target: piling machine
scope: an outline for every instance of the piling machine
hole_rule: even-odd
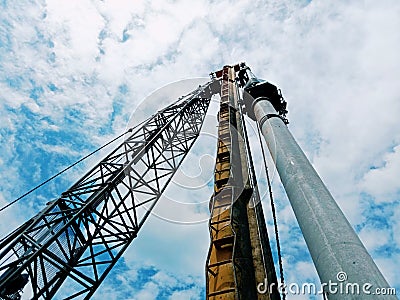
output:
[[[24,290],[23,299],[89,299],[94,293],[138,234],[198,136],[212,96],[219,95],[218,134],[214,176],[214,188],[209,203],[210,214],[209,223],[210,243],[205,266],[206,284],[206,298],[210,300],[245,299],[279,300],[285,297],[279,247],[278,262],[274,262],[268,234],[246,126],[245,117],[256,122],[272,157],[304,237],[324,289],[323,296],[327,299],[376,299],[377,295],[332,294],[325,283],[342,283],[337,274],[346,274],[348,282],[362,286],[365,282],[375,287],[389,287],[386,281],[328,190],[289,131],[286,103],[280,91],[274,84],[257,78],[244,62],[210,73],[210,80],[153,115],[142,123],[124,133],[123,142],[56,199],[51,201],[38,213],[0,241],[0,300],[20,299]],[[260,292],[260,285],[268,285],[267,292]],[[398,299],[394,296],[387,295],[378,299]],[[279,264],[279,281],[275,268]]]

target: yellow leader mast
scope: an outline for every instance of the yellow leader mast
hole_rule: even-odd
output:
[[[221,82],[218,139],[214,184],[214,193],[210,201],[210,208],[211,214],[209,224],[210,235],[211,241],[207,259],[206,272],[206,298],[210,300],[237,299],[281,299],[277,290],[277,282],[270,248],[260,201],[254,178],[254,172],[249,162],[250,151],[246,146],[243,118],[240,105],[241,105],[240,95],[236,79],[236,74],[240,68],[238,64],[234,66],[226,66],[221,70],[212,74],[213,78]],[[268,284],[275,283],[275,288],[269,293],[261,294],[257,292],[257,284],[265,282],[266,277]]]

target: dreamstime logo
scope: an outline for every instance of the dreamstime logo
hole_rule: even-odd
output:
[[[336,277],[339,282],[342,282],[347,280],[347,274],[345,272],[341,271],[337,273]]]
[[[314,283],[307,282],[302,284],[295,283],[281,284],[276,285],[275,283],[268,284],[267,279],[257,285],[257,289],[258,293],[263,294],[272,293],[277,290],[281,294],[304,295],[380,295],[396,295],[396,291],[395,288],[385,287],[380,287],[374,288],[372,284],[370,283],[359,284],[359,283],[346,282],[348,279],[347,273],[343,271],[339,271],[336,276],[337,282],[330,280],[326,283],[322,283],[319,287]]]
[[[151,214],[159,218],[170,222],[182,224],[192,224],[209,221],[209,202],[214,189],[214,182],[215,154],[217,150],[218,138],[218,127],[217,114],[220,102],[218,97],[212,97],[207,114],[205,117],[200,134],[194,146],[182,163],[181,167],[177,169],[171,181],[155,207],[153,208],[150,202],[143,205],[144,210],[151,210]],[[144,99],[133,111],[125,128],[135,128],[141,122],[178,99],[184,95],[186,95],[209,80],[208,78],[195,78],[180,81],[169,84],[157,90]],[[247,131],[249,132],[249,136],[258,142],[256,126],[254,122],[246,122]],[[264,167],[258,169],[257,178],[263,178]],[[237,134],[239,141],[244,139],[238,132],[233,132]],[[261,199],[265,196],[267,191],[265,190],[263,195],[259,195]],[[271,171],[276,169],[269,166]],[[125,137],[129,139],[129,132]],[[259,157],[262,151],[258,151]],[[132,168],[137,167],[132,164]],[[137,195],[140,199],[140,194]]]

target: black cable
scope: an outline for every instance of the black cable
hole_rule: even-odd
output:
[[[132,128],[127,130],[127,131],[120,135],[115,138],[101,147],[90,153],[71,165],[61,171],[55,175],[40,184],[27,192],[21,196],[4,206],[0,208],[0,212],[4,210],[12,205],[25,197],[30,194],[44,185],[57,177],[73,167],[86,159],[102,149],[106,147],[117,140],[123,136],[127,133],[132,131]]]
[[[278,227],[276,213],[275,205],[272,192],[272,188],[269,175],[263,143],[261,136],[261,130],[258,123],[257,124],[257,125],[259,140],[261,147],[264,164],[267,180],[269,192],[271,207],[273,218],[275,235],[277,247],[278,259],[280,278],[281,283],[282,299],[284,300],[286,299],[286,295],[285,291],[283,267],[281,251],[280,244]]]

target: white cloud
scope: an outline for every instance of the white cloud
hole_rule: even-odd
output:
[[[396,253],[388,257],[380,256],[375,260],[375,261],[378,267],[385,275],[385,277],[391,287],[395,287],[396,289],[397,295],[398,293],[398,287],[400,284],[400,280],[399,280],[397,264],[392,262],[396,262],[400,260],[399,254],[397,253]]]
[[[183,276],[188,276],[190,275],[203,277],[202,274],[204,270],[204,264],[208,249],[209,243],[209,235],[206,222],[194,225],[187,225],[170,223],[154,217],[148,220],[139,235],[125,255],[126,261],[139,261],[147,265],[149,265]]]
[[[359,234],[360,238],[366,247],[372,251],[377,250],[377,248],[381,247],[388,244],[390,237],[390,233],[386,229],[382,229],[374,228],[370,226],[366,226],[361,230]]]
[[[191,289],[189,290],[177,291],[172,294],[169,298],[171,300],[189,299],[198,299],[198,291],[195,290],[195,289]]]
[[[398,234],[400,231],[400,209],[398,209],[398,206],[397,206],[390,221],[391,221],[391,224],[393,224],[393,237],[396,243],[396,245],[400,245],[400,235]]]
[[[0,142],[1,156],[0,175],[3,197],[9,199],[10,194],[20,194],[23,164],[20,152],[34,154],[36,145],[54,153],[69,152],[69,156],[76,154],[61,143],[49,146],[45,138],[52,131],[60,135],[72,132],[76,140],[70,147],[93,147],[108,141],[114,132],[122,132],[131,113],[150,92],[170,82],[190,77],[204,76],[223,65],[246,61],[255,74],[276,83],[282,90],[289,104],[290,128],[309,156],[351,223],[361,228],[361,236],[374,257],[383,261],[384,272],[394,279],[399,272],[386,266],[399,264],[399,257],[382,258],[387,254],[379,252],[373,238],[375,233],[367,225],[376,214],[370,205],[392,203],[396,215],[399,210],[396,199],[399,188],[396,179],[398,172],[400,135],[395,129],[399,128],[400,60],[397,52],[400,47],[399,22],[400,5],[397,0],[353,2],[339,1],[332,3],[320,1],[210,1],[119,1],[72,1],[61,3],[54,1],[7,3],[0,13],[6,32],[0,31]],[[201,276],[209,241],[206,223],[194,226],[179,226],[151,217],[126,256],[127,260],[158,266],[164,271],[190,273]],[[294,215],[282,191],[274,189],[286,255],[292,257],[305,242],[296,243]],[[394,233],[398,231],[396,218],[386,217],[391,220],[387,229],[380,228],[382,241],[398,250],[400,242]],[[187,218],[204,217],[201,213],[187,207],[185,213]],[[180,214],[161,202],[158,209],[169,214]],[[29,97],[36,86],[44,90],[36,100]],[[143,298],[154,296],[151,285],[142,291]],[[287,263],[287,272],[295,280],[296,268]],[[196,196],[208,201],[209,194],[204,190]],[[39,174],[46,169],[39,165],[31,171]],[[23,108],[28,108],[34,115],[28,120]],[[261,161],[260,151],[253,151],[255,161]],[[154,248],[155,243],[165,250],[162,256]],[[179,192],[183,198],[191,197],[189,191]],[[190,290],[173,294],[190,296]],[[363,197],[367,193],[374,197],[370,202]],[[126,94],[119,92],[122,85],[126,85]],[[70,177],[77,178],[80,173],[78,169]],[[309,258],[300,262],[308,266]],[[203,143],[198,149],[208,149]],[[394,235],[393,242],[387,235]]]
[[[150,283],[146,283],[146,284],[142,290],[141,290],[136,294],[134,299],[143,300],[151,300],[156,299],[159,293],[159,290],[158,285],[152,282],[148,282]]]
[[[75,0],[61,3],[58,1],[46,1],[46,17],[44,21],[48,28],[48,32],[52,35],[54,46],[54,50],[56,54],[61,56],[62,64],[58,67],[63,67],[64,71],[69,70],[73,74],[78,75],[78,71],[85,73],[92,70],[94,66],[95,59],[99,51],[97,46],[99,33],[104,25],[104,20],[98,13],[96,9],[89,0],[83,1],[79,1]]]
[[[383,165],[377,168],[373,168],[366,172],[361,183],[360,184],[364,191],[372,195],[378,203],[390,201],[388,202],[398,201],[399,199],[400,186],[397,179],[400,172],[400,145],[394,147],[392,152],[384,154],[383,161],[379,163]]]

